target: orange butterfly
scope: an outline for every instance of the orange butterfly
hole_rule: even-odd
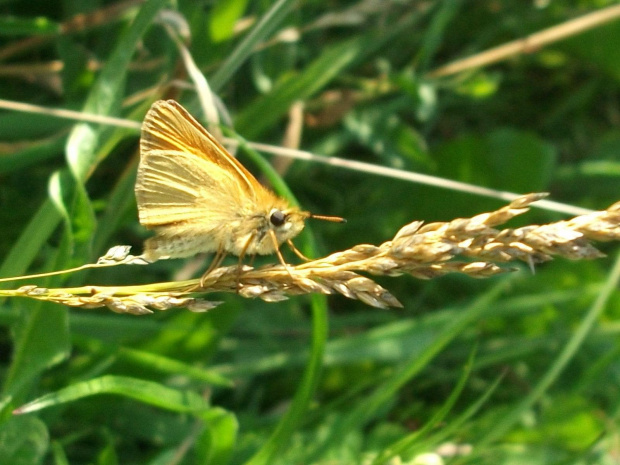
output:
[[[279,251],[280,245],[286,241],[299,256],[300,254],[290,240],[302,231],[305,219],[310,217],[344,223],[343,218],[315,215],[292,206],[263,186],[203,127],[178,103],[172,100],[160,100],[152,105],[143,122],[140,147],[141,155],[135,189],[140,223],[147,228],[155,231],[156,236],[146,240],[143,257],[149,261],[190,256],[203,252],[215,252],[215,257],[207,273],[217,267],[228,253],[239,256],[277,253],[281,263],[285,263]]]

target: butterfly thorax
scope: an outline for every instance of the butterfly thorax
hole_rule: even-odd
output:
[[[265,255],[274,253],[281,244],[298,235],[304,227],[304,220],[309,215],[305,212],[300,212],[297,208],[280,205],[254,212],[248,211],[240,215],[228,225],[221,237],[220,246],[224,251],[238,256],[245,255]]]

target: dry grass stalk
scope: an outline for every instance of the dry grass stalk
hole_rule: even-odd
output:
[[[107,307],[115,312],[142,315],[158,310],[182,307],[195,311],[205,311],[219,304],[194,295],[215,292],[236,292],[245,298],[258,298],[270,302],[285,300],[288,296],[314,293],[327,294],[337,293],[379,308],[401,306],[397,299],[386,290],[358,272],[390,276],[409,274],[417,278],[428,279],[450,273],[462,273],[475,278],[483,278],[514,270],[496,264],[519,260],[533,265],[558,256],[570,259],[592,259],[604,256],[589,241],[620,241],[620,201],[605,210],[546,225],[531,225],[520,228],[499,230],[495,228],[527,210],[532,203],[546,196],[546,194],[527,194],[496,211],[451,221],[426,224],[415,221],[401,228],[393,239],[378,246],[365,244],[296,266],[269,265],[258,268],[230,266],[215,269],[200,288],[199,280],[193,280],[137,286],[104,287],[88,286],[71,289],[46,289],[31,285],[8,291],[0,291],[2,296],[23,296],[83,308]],[[141,258],[128,255],[129,249],[123,246],[113,249],[99,262],[102,267],[112,264],[144,264]],[[454,257],[464,257],[468,261],[456,261]]]

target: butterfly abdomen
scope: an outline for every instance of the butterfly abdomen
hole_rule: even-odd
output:
[[[181,258],[193,256],[199,253],[205,253],[217,251],[214,242],[211,238],[202,236],[180,235],[179,236],[153,237],[146,240],[143,256],[147,261],[151,262],[162,259]]]

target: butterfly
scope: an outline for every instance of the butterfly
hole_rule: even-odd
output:
[[[298,255],[303,257],[290,240],[302,231],[307,217],[337,222],[346,221],[338,217],[315,215],[291,205],[265,187],[175,100],[161,100],[155,102],[147,113],[142,126],[140,148],[140,160],[135,188],[140,224],[155,232],[155,236],[146,240],[142,257],[149,262],[164,259],[188,257],[200,253],[214,252],[215,256],[205,276],[219,265],[228,253],[242,257],[276,253],[281,263],[286,264],[278,248],[286,241]]]

